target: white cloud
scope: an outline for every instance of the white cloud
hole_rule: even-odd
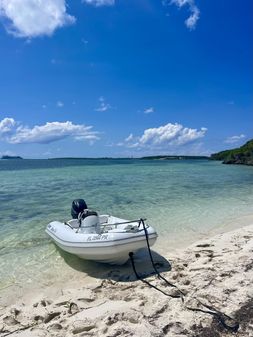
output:
[[[65,0],[0,0],[0,18],[3,22],[7,32],[17,37],[27,38],[31,38],[45,35],[49,36],[53,34],[56,29],[68,25],[72,24],[76,21],[75,17],[69,15],[66,11],[66,4]]]
[[[125,142],[129,142],[133,140],[133,137],[134,139],[132,132],[126,139],[125,137]]]
[[[140,138],[140,144],[148,144],[146,143],[159,144],[164,142],[168,142],[175,138],[183,128],[182,125],[178,124],[174,124],[168,123],[167,125],[161,126],[157,128],[150,128],[145,130],[143,134]]]
[[[207,132],[207,128],[203,127],[200,130],[188,128],[183,128],[180,133],[180,134],[175,141],[175,144],[178,145],[183,145],[189,143],[198,139],[204,137],[205,133]]]
[[[67,13],[67,0],[0,0],[0,19],[5,27],[6,31],[16,37],[26,38],[27,42],[31,42],[31,38],[45,35],[50,36],[54,33],[56,29],[69,25],[74,24],[77,18]],[[191,30],[195,28],[200,16],[200,11],[196,5],[194,0],[162,0],[163,5],[175,5],[179,8],[188,7],[190,15],[185,21],[186,26]],[[82,0],[82,3],[96,7],[109,6],[115,5],[115,0]],[[82,39],[83,44],[87,44],[88,40]],[[54,59],[51,63],[55,63]]]
[[[150,108],[146,108],[144,111],[145,114],[153,113],[155,111],[154,107],[148,107]]]
[[[173,4],[180,8],[185,7],[183,6],[188,6],[189,10],[191,14],[190,15],[185,21],[186,26],[191,30],[195,29],[198,19],[199,21],[200,15],[200,11],[198,7],[196,6],[195,1],[196,0],[163,0],[163,4],[166,5],[173,5]]]
[[[4,119],[0,121],[0,137],[4,135],[8,134],[12,131],[16,124],[15,120],[13,118],[9,118],[8,117],[4,118]]]
[[[0,122],[0,138],[12,144],[31,143],[35,143],[46,144],[54,142],[68,137],[72,137],[76,140],[85,140],[91,142],[99,139],[98,132],[91,130],[93,126],[77,125],[69,121],[63,122],[48,122],[43,125],[37,125],[31,128],[26,126],[20,125],[11,118],[6,118]]]
[[[57,107],[59,107],[60,108],[64,106],[64,103],[61,101],[57,101],[57,105],[56,103]]]
[[[96,7],[107,6],[113,6],[115,4],[115,0],[82,0],[82,2],[88,4],[88,5],[92,5]]]
[[[232,136],[227,138],[224,142],[230,144],[236,143],[245,138],[245,136],[246,135],[242,134],[240,135],[236,136],[238,135]]]
[[[99,99],[99,106],[94,110],[97,111],[102,112],[106,111],[111,108],[111,105],[110,104],[105,102],[105,100],[103,96],[102,95]]]
[[[141,148],[149,147],[156,148],[162,148],[170,146],[178,147],[192,142],[204,137],[207,130],[207,128],[202,127],[200,130],[184,127],[180,124],[176,123],[175,124],[169,123],[168,124],[156,128],[152,128],[146,129],[142,135],[138,137],[134,137],[131,133],[125,140],[125,144],[127,147],[134,148],[140,147]]]

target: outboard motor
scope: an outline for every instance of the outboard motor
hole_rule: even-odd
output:
[[[73,219],[78,219],[79,225],[79,232],[85,233],[89,233],[94,234],[94,233],[99,234],[101,233],[99,217],[97,213],[93,211],[88,209],[86,202],[82,199],[75,199],[72,203],[71,214]]]
[[[78,219],[79,212],[80,213],[81,213],[86,209],[88,208],[86,202],[82,199],[75,199],[72,203],[71,214],[73,219]]]

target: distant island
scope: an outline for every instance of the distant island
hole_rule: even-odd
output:
[[[253,165],[253,139],[246,143],[242,146],[241,147],[229,150],[222,151],[211,155],[211,159],[216,160],[222,160],[224,164],[236,164]]]
[[[111,160],[112,159],[127,159],[125,158],[121,158],[105,157],[53,157],[51,158],[46,158],[49,160],[91,160],[96,159],[94,160],[100,159],[102,160],[107,159]]]
[[[202,159],[209,160],[210,158],[211,157],[203,156],[194,156],[176,155],[159,155],[157,156],[151,156],[141,157],[140,159],[158,160],[204,160]]]
[[[3,159],[23,159],[23,158],[19,156],[14,156],[4,155],[0,158]]]
[[[251,139],[242,146],[241,147],[223,151],[216,153],[210,155],[212,156],[207,156],[173,155],[164,155],[146,156],[138,158],[119,158],[103,157],[99,158],[77,157],[72,157],[52,158],[48,158],[48,160],[73,160],[102,159],[100,160],[108,159],[110,160],[115,159],[119,159],[123,160],[124,159],[129,160],[127,159],[152,160],[211,160],[216,160],[221,161],[225,164],[234,164],[253,165],[253,139]],[[6,160],[19,159],[17,160],[24,159],[20,156],[3,155],[0,159],[8,159]]]

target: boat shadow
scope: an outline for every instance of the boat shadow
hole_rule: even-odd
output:
[[[84,260],[76,256],[66,252],[62,250],[58,247],[56,247],[61,256],[68,265],[72,268],[89,276],[100,279],[104,279],[111,280],[119,282],[132,282],[137,280],[134,272],[132,266],[130,259],[123,265],[113,265]],[[142,249],[134,254],[134,259],[135,267],[138,273],[141,278],[146,278],[155,274],[147,249]],[[152,250],[152,254],[154,262],[156,267],[159,272],[166,272],[171,270],[171,266],[170,262],[166,260],[163,256]]]

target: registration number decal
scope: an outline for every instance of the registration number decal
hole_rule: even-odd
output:
[[[104,234],[101,235],[89,236],[88,235],[87,241],[104,241],[108,239],[108,235]]]
[[[57,231],[56,227],[55,229],[53,225],[49,224],[48,227],[48,228],[51,232],[56,233]]]

